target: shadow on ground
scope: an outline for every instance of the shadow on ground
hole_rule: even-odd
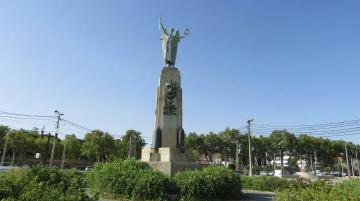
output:
[[[245,198],[240,201],[272,201],[275,194],[272,192],[253,191],[250,190],[243,190],[244,196],[246,196]]]

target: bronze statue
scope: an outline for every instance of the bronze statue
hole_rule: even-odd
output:
[[[179,40],[184,38],[189,34],[189,30],[187,27],[184,31],[184,35],[180,37],[180,33],[177,29],[174,34],[174,28],[170,28],[170,34],[167,30],[163,25],[161,17],[160,18],[159,23],[159,27],[162,34],[161,38],[162,42],[162,51],[164,62],[165,63],[167,67],[174,67],[176,59],[177,50],[178,44],[181,41]]]

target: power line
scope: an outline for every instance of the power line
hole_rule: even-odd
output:
[[[360,123],[360,119],[354,119],[356,120],[351,120],[343,121],[328,123],[313,124],[295,125],[280,125],[262,124],[254,124],[255,128],[257,125],[257,127],[278,128],[303,128],[301,129],[308,128],[316,128],[323,127],[336,126],[349,125],[356,123],[354,124]]]
[[[93,130],[88,128],[87,128],[83,126],[77,124],[64,119],[60,119],[61,121],[76,128],[81,129],[85,131],[90,132]]]
[[[260,135],[267,136],[271,134],[275,130],[281,130],[285,129],[292,133],[296,135],[304,134],[313,136],[318,137],[323,137],[328,138],[345,136],[360,135],[360,119],[354,119],[356,120],[351,120],[335,122],[327,123],[314,124],[294,125],[287,125],[281,126],[283,125],[260,124],[253,124],[252,130],[254,135]]]
[[[31,115],[27,114],[13,113],[2,111],[0,111],[0,114],[6,114],[12,116],[19,116],[28,117],[32,117],[47,118],[56,118],[56,116],[40,115]]]
[[[320,136],[316,136],[319,137],[328,137],[326,138],[331,137],[336,137],[347,136],[356,135],[360,135],[360,133],[350,133],[346,134],[336,134],[332,135]]]
[[[35,120],[46,121],[56,119],[52,117],[51,118],[49,117],[44,118],[36,117],[29,117],[13,116],[0,114],[0,117],[4,118],[13,119],[29,120]]]

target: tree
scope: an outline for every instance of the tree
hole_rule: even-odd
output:
[[[263,165],[263,166],[267,164],[267,154],[268,148],[267,144],[268,144],[267,138],[263,136],[257,137],[253,136],[255,137],[252,137],[253,153],[254,161],[256,166]]]
[[[198,135],[194,132],[191,132],[187,134],[185,140],[185,145],[187,149],[191,149],[193,158],[198,161],[201,157],[201,155],[206,155],[206,150],[204,142],[204,135]]]
[[[3,147],[5,143],[6,138],[5,140],[6,134],[11,130],[6,126],[0,125],[0,145],[1,151],[0,149],[1,153],[3,151]]]
[[[223,146],[223,142],[220,136],[215,133],[211,132],[209,134],[205,136],[204,141],[205,146],[207,151],[206,152],[206,157],[209,162],[211,156],[211,160],[213,160],[213,155],[216,153],[221,153],[221,149]]]
[[[141,136],[141,132],[131,129],[129,131],[128,129],[123,137],[122,135],[121,143],[117,144],[120,146],[122,153],[122,157],[125,155],[127,157],[129,153],[130,139],[130,135],[132,139],[131,147],[132,145],[131,154],[133,156],[135,156],[135,159],[140,159],[141,157],[141,152],[142,148],[146,145],[145,141]]]
[[[70,134],[72,135],[66,135],[65,139],[66,143],[66,159],[70,160],[71,161],[77,160],[80,158],[81,154],[81,140],[77,138],[76,138],[75,134]]]
[[[296,139],[295,135],[294,135],[290,133],[286,130],[274,130],[269,137],[272,144],[272,147],[279,152],[280,159],[281,165],[281,174],[283,174],[283,159],[284,153],[286,153],[290,154],[294,151],[294,147]]]
[[[220,132],[219,135],[222,141],[220,146],[220,151],[224,157],[224,161],[228,161],[228,158],[236,159],[235,151],[236,153],[236,141],[239,140],[240,135],[240,131],[237,129],[231,129],[227,127],[224,131]]]
[[[98,130],[94,130],[85,135],[84,142],[81,149],[82,154],[86,156],[90,159],[96,159],[97,162],[100,162],[100,160],[105,160],[105,161],[109,160],[111,152],[113,151],[115,147],[114,139],[109,133],[105,133],[102,131]]]

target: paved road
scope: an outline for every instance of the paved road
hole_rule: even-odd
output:
[[[253,190],[243,190],[244,195],[245,193],[246,198],[240,201],[272,201],[275,194],[272,192],[253,191],[251,191]]]

